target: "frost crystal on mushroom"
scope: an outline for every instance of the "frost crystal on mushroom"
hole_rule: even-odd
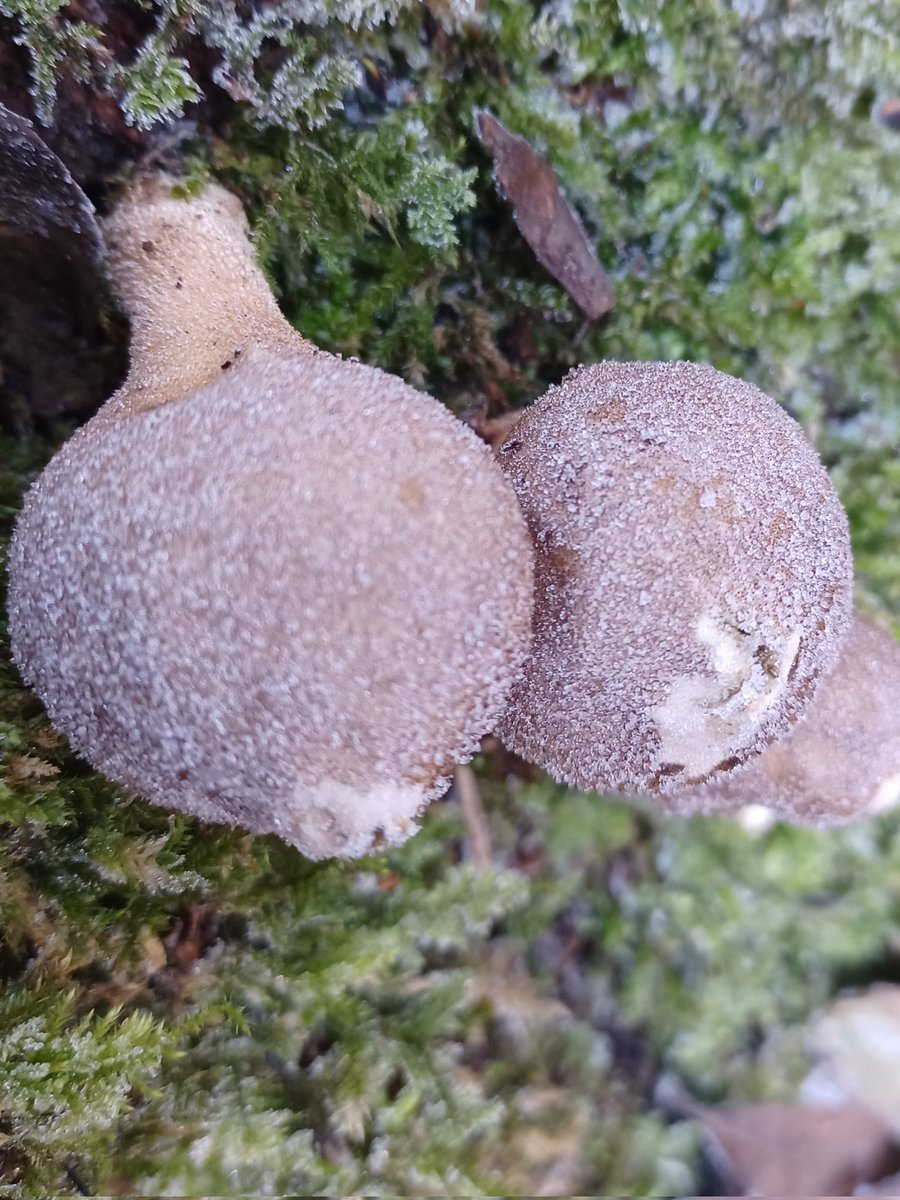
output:
[[[823,826],[837,824],[881,812],[900,801],[900,721],[896,707],[900,691],[900,647],[894,638],[856,613],[835,670],[824,680],[805,713],[791,730],[741,769],[666,797],[666,807],[678,815],[732,811],[749,804],[762,805],[793,822]]]
[[[526,413],[500,451],[500,464],[513,483],[529,524],[536,551],[535,634],[525,677],[516,687],[498,731],[515,751],[579,788],[667,791],[743,761],[789,727],[834,663],[850,616],[852,567],[846,518],[825,472],[799,426],[759,389],[704,366],[690,363],[607,363],[577,369]]]
[[[410,836],[423,805],[446,789],[454,763],[471,755],[500,712],[529,642],[532,590],[531,552],[522,513],[486,447],[442,406],[386,373],[315,351],[284,323],[252,258],[240,209],[220,188],[194,202],[174,201],[157,189],[132,196],[113,224],[114,279],[135,327],[132,374],[108,406],[58,453],[28,495],[11,551],[10,623],[14,656],[56,725],[92,765],[156,802],[260,832],[274,831],[313,857],[357,854]]]

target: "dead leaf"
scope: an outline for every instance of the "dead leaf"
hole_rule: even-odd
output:
[[[706,1108],[699,1106],[696,1114],[713,1146],[717,1166],[737,1194],[761,1196],[828,1196],[851,1195],[858,1184],[881,1178],[897,1164],[897,1151],[886,1123],[861,1104],[827,1108],[785,1104],[761,1104]]]
[[[8,758],[9,771],[7,781],[15,786],[28,785],[56,776],[60,773],[60,768],[33,755],[20,753],[11,753]]]
[[[494,157],[496,183],[500,192],[512,203],[516,224],[539,261],[557,280],[590,320],[598,320],[610,311],[615,301],[613,285],[589,245],[584,229],[563,195],[552,167],[525,139],[510,132],[489,112],[482,110],[475,114],[476,131],[481,141]]]
[[[697,1102],[675,1078],[663,1076],[656,1091],[657,1103],[674,1115],[696,1119],[703,1127],[711,1160],[730,1194],[772,1197],[852,1195],[856,1186],[880,1179],[900,1166],[900,1153],[887,1124],[863,1104],[841,1103],[830,1106],[778,1103],[743,1104],[707,1106]]]

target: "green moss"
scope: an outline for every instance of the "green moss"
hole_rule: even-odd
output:
[[[68,1191],[79,1183],[78,1160],[91,1160],[94,1170],[107,1159],[122,1117],[132,1106],[132,1089],[147,1089],[158,1075],[164,1057],[174,1054],[179,1040],[178,1030],[142,1011],[123,1016],[118,1009],[75,1019],[75,992],[7,990],[0,1005],[0,1068],[3,1080],[3,1105],[0,1111],[6,1179],[20,1184],[27,1194],[32,1188]]]
[[[146,40],[132,64],[122,73],[123,89],[121,100],[122,111],[128,124],[147,131],[159,123],[181,115],[185,105],[202,98],[203,93],[191,76],[186,59],[173,55],[163,39],[157,37]]]
[[[532,904],[514,918],[512,929],[522,937],[535,938],[540,930],[564,919],[576,940],[587,981],[585,1004],[606,1006],[609,1016],[637,1031],[660,1068],[673,1069],[692,1087],[712,1098],[741,1092],[742,1080],[755,1092],[760,1082],[750,1069],[763,1039],[801,1021],[831,994],[839,982],[866,977],[890,956],[891,937],[900,912],[897,866],[899,819],[895,814],[826,833],[777,825],[764,834],[750,834],[731,821],[709,819],[677,820],[542,784],[525,789],[516,799],[534,827],[530,836],[545,849],[545,865],[532,890]],[[798,1081],[772,1072],[768,1084],[776,1093]]]

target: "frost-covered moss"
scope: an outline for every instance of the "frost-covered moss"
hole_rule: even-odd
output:
[[[3,1084],[0,1123],[3,1133],[2,1177],[6,1183],[18,1183],[26,1195],[35,1187],[64,1192],[84,1187],[78,1164],[90,1161],[92,1173],[108,1159],[123,1117],[132,1107],[134,1090],[152,1088],[164,1060],[176,1056],[180,1039],[177,1025],[168,1025],[145,1011],[133,1011],[125,1017],[117,1008],[76,1018],[77,997],[74,989],[60,996],[56,991],[9,988],[0,1000],[0,1068]]]
[[[144,6],[154,12],[155,25],[132,54],[119,58],[111,51],[105,23],[116,21],[116,6],[110,3],[96,15],[101,24],[90,23],[70,12],[67,0],[1,0],[0,14],[15,19],[21,28],[15,40],[28,49],[31,62],[32,88],[38,119],[45,125],[51,124],[59,79],[73,73],[120,100],[127,122],[143,130],[183,115],[186,107],[204,96],[184,53],[201,46],[218,56],[208,79],[236,101],[249,105],[253,123],[301,131],[317,128],[343,105],[344,92],[361,80],[369,54],[384,42],[383,31],[395,27],[405,14],[422,12],[419,0],[281,0],[276,4],[240,4],[233,0],[162,0]],[[449,29],[474,14],[472,0],[453,0],[435,7],[439,18]]]
[[[27,48],[30,58],[33,96],[36,116],[42,124],[49,124],[53,117],[56,89],[62,71],[81,79],[91,76],[93,55],[102,50],[101,32],[97,26],[84,21],[69,21],[63,16],[69,0],[0,0],[0,15],[15,19],[20,26],[14,42]]]

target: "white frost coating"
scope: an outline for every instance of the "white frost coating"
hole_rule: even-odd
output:
[[[777,817],[771,808],[761,804],[750,803],[741,807],[736,814],[736,820],[741,827],[749,833],[758,835],[767,832],[777,822]]]
[[[747,765],[728,775],[718,775],[702,785],[684,789],[664,798],[667,807],[680,815],[743,810],[747,804],[762,806],[783,818],[802,824],[831,825],[879,813],[900,802],[900,645],[886,633],[856,614],[842,649],[838,665],[820,687],[802,719],[784,736]]]
[[[799,717],[818,683],[833,667],[850,618],[852,566],[846,517],[822,466],[797,423],[755,387],[695,363],[606,363],[576,369],[522,417],[500,450],[499,461],[517,491],[536,549],[535,634],[524,680],[517,684],[498,732],[513,750],[575,786],[605,790],[670,792],[748,759]]]

